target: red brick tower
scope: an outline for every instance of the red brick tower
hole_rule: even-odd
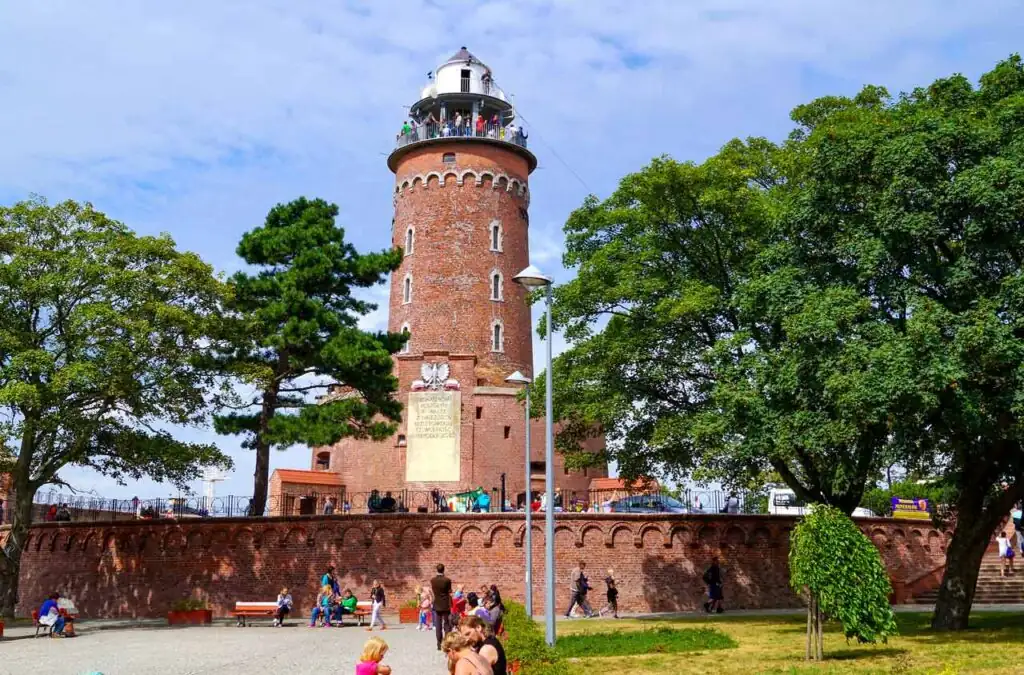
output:
[[[490,69],[463,47],[440,67],[410,109],[410,119],[399,134],[387,165],[396,174],[391,242],[406,252],[402,267],[391,278],[389,330],[410,332],[407,349],[395,358],[404,409],[402,426],[392,441],[384,443],[345,441],[331,448],[314,448],[311,469],[336,473],[357,508],[360,494],[373,490],[409,490],[413,508],[431,488],[451,493],[481,487],[489,491],[498,487],[504,473],[508,498],[514,503],[524,491],[524,410],[505,378],[517,370],[532,377],[533,367],[531,315],[524,290],[512,278],[528,265],[528,177],[538,163],[515,119],[513,104],[495,82]],[[563,492],[585,493],[591,478],[606,475],[606,471],[566,472],[557,458],[556,483]],[[544,468],[543,419],[532,425],[532,487],[541,490]],[[309,485],[320,484],[310,475]]]

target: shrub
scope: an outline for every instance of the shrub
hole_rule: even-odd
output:
[[[517,602],[505,601],[506,609],[503,622],[507,635],[504,644],[507,661],[511,663],[518,661],[521,665],[520,674],[525,675],[566,675],[568,670],[565,664],[546,643],[543,630],[535,621],[527,616],[524,607]]]
[[[206,601],[196,598],[186,598],[172,603],[171,607],[171,611],[181,612],[190,611],[204,610],[208,608]]]

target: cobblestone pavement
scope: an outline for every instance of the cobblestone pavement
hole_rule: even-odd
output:
[[[0,673],[15,675],[43,672],[53,675],[86,675],[92,673],[107,675],[206,674],[229,675],[251,675],[262,673],[316,674],[353,673],[358,656],[370,633],[353,625],[337,628],[309,628],[294,622],[280,629],[260,625],[244,628],[220,625],[182,628],[135,628],[81,631],[75,639],[24,639],[0,641]],[[437,650],[433,634],[416,631],[415,626],[396,624],[385,631],[373,631],[391,646],[385,662],[392,666],[395,675],[442,675],[447,672],[444,658]]]

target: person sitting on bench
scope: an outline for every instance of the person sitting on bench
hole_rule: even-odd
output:
[[[279,627],[283,626],[284,619],[290,612],[293,605],[293,601],[288,588],[282,588],[277,600],[277,608],[274,621],[272,626]]]
[[[345,588],[344,595],[337,607],[337,619],[339,623],[342,621],[342,617],[347,614],[354,615],[358,605],[358,598],[352,593],[351,589]]]

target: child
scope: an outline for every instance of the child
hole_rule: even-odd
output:
[[[617,612],[617,599],[618,591],[614,577],[614,573],[612,569],[608,569],[605,581],[607,588],[606,596],[608,604],[599,611],[599,616],[603,617],[604,613],[611,611],[615,619],[619,618]]]
[[[1013,545],[1010,542],[1004,530],[997,539],[999,551],[999,557],[1002,561],[1001,576],[1006,576],[1008,568],[1010,574],[1014,574],[1014,561],[1015,553]]]
[[[283,626],[284,617],[289,614],[293,605],[293,601],[288,588],[282,588],[277,599],[277,608],[274,619],[273,626],[278,627]]]
[[[331,627],[330,618],[330,606],[333,595],[333,590],[329,584],[326,584],[321,587],[316,599],[315,605],[312,611],[309,626],[311,628],[315,627],[319,617],[322,626]]]
[[[391,675],[391,667],[381,663],[388,650],[388,646],[386,642],[378,637],[371,637],[366,643],[363,649],[360,657],[360,661],[356,666],[355,675]]]
[[[386,599],[384,590],[378,579],[374,580],[370,591],[371,607],[371,620],[367,631],[372,631],[376,623],[380,622],[382,631],[387,629],[386,625],[381,615],[381,611],[386,605]]]
[[[419,610],[419,624],[417,630],[423,631],[427,631],[431,630],[431,613],[433,599],[431,589],[426,586],[421,587],[417,587],[417,599]]]

